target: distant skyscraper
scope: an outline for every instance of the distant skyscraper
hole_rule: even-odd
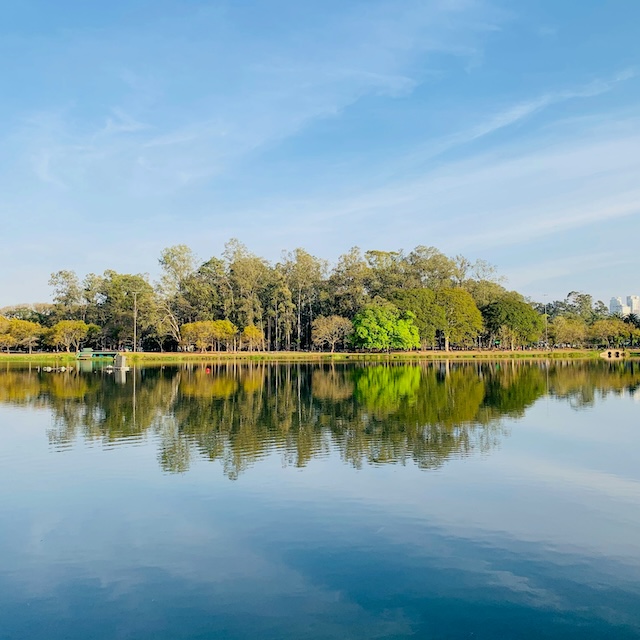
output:
[[[636,314],[640,314],[640,296],[636,295],[632,295],[627,297],[627,304],[630,308],[630,313]]]
[[[629,315],[631,312],[631,308],[629,304],[624,304],[621,297],[612,297],[610,303],[609,309],[611,314],[619,314],[623,316]]]

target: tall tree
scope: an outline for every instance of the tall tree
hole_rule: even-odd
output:
[[[227,261],[230,282],[234,295],[235,304],[231,318],[238,326],[245,326],[253,324],[262,328],[264,319],[264,308],[263,301],[269,280],[269,274],[270,270],[267,261],[248,251],[247,247],[233,238],[225,246],[224,256]]]
[[[295,307],[292,294],[288,284],[281,264],[276,264],[270,273],[271,277],[267,287],[268,311],[267,309],[268,335],[267,339],[270,347],[277,351],[283,348],[290,349],[293,329],[296,321]]]
[[[164,249],[161,253],[159,261],[162,272],[158,288],[159,296],[158,302],[163,308],[163,320],[167,322],[171,328],[174,339],[180,342],[180,326],[193,318],[193,314],[188,301],[185,297],[185,292],[187,281],[194,273],[196,266],[196,259],[191,249],[182,243]]]
[[[327,268],[326,262],[313,256],[300,247],[291,252],[285,253],[283,257],[283,268],[296,308],[296,318],[297,348],[300,349],[309,344],[310,336],[310,327],[313,320],[318,299],[318,293]],[[303,317],[306,321],[307,335],[303,335]]]
[[[153,331],[153,319],[157,304],[156,293],[147,280],[146,276],[139,274],[121,274],[111,270],[106,270],[101,283],[100,295],[101,305],[100,314],[104,320],[103,327],[105,338],[110,345],[119,349],[124,347],[127,342],[132,343],[135,332],[141,338],[145,332]]]
[[[359,247],[353,247],[347,253],[340,256],[329,278],[329,288],[332,301],[332,309],[335,314],[352,319],[355,315],[369,300],[367,285],[370,279],[370,267],[362,255]]]
[[[408,269],[408,265],[402,251],[385,251],[374,250],[365,252],[365,258],[369,268],[367,282],[367,288],[369,295],[372,299],[378,296],[388,299],[395,290],[419,285],[419,281],[413,277],[413,273]]]
[[[71,318],[81,313],[82,301],[82,290],[78,276],[73,270],[61,270],[51,274],[48,285],[54,288],[53,298],[57,313],[60,317]]]
[[[425,287],[436,291],[443,288],[451,287],[454,283],[457,272],[457,266],[454,260],[450,259],[434,247],[428,247],[420,245],[415,248],[407,257],[407,261],[409,266],[409,270],[413,277]]]
[[[190,319],[205,320],[213,320],[219,318],[228,318],[232,314],[234,303],[233,293],[228,273],[223,260],[213,257],[184,279],[181,292],[185,302],[183,312],[189,315]]]
[[[436,294],[436,301],[443,308],[445,317],[445,325],[442,331],[444,337],[445,351],[449,350],[450,343],[469,344],[473,342],[482,330],[483,326],[482,316],[473,299],[468,292],[460,288],[441,289]]]
[[[432,346],[435,341],[437,331],[445,330],[446,320],[443,307],[436,303],[435,293],[429,289],[419,288],[398,290],[392,293],[390,300],[402,311],[408,311],[414,314],[414,323],[418,329],[422,347]]]
[[[194,272],[196,268],[196,259],[192,251],[187,245],[179,244],[164,249],[161,253],[159,261],[162,270],[161,283],[163,292],[168,296],[177,295],[183,288],[185,282]]]

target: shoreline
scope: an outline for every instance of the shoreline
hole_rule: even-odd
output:
[[[585,349],[555,349],[549,350],[505,351],[483,350],[453,351],[421,351],[384,353],[330,352],[209,352],[202,353],[160,352],[122,352],[129,363],[142,364],[171,364],[237,361],[262,362],[306,362],[310,363],[323,362],[373,362],[439,360],[453,360],[554,359],[600,359],[600,351]],[[0,362],[15,363],[67,363],[78,362],[74,353],[51,353],[11,354],[1,353]],[[640,351],[630,351],[626,359],[640,357]],[[94,359],[104,363],[105,359]]]

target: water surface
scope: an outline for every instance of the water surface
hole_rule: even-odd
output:
[[[506,362],[343,366],[238,364],[140,369],[118,376],[100,370],[52,372],[7,367],[0,372],[0,638],[640,638],[640,369],[636,363]]]

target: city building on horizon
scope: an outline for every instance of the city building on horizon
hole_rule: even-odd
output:
[[[611,297],[609,308],[611,314],[619,314],[623,316],[626,316],[630,314],[640,314],[640,296],[636,295],[630,295],[626,297],[626,303],[624,303],[622,297]]]

